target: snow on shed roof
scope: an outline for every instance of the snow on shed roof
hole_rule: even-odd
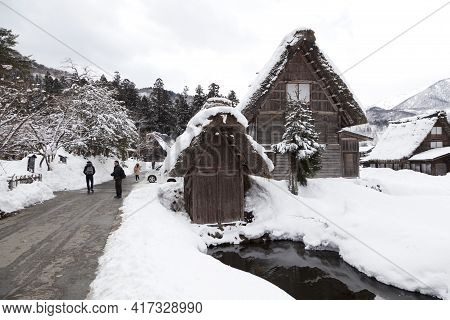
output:
[[[372,152],[363,161],[374,160],[396,160],[409,158],[429,133],[440,116],[442,116],[442,112],[434,112],[425,115],[410,117],[391,122]]]
[[[211,118],[217,115],[222,114],[223,122],[226,123],[228,115],[234,116],[238,122],[246,129],[248,125],[248,121],[238,109],[227,105],[231,105],[231,101],[227,100],[220,106],[218,99],[210,98],[201,109],[188,123],[185,132],[179,136],[173,145],[170,149],[161,169],[163,173],[166,174],[173,170],[183,152],[190,146],[194,139],[201,134],[204,128],[210,124],[212,120]],[[264,148],[247,135],[247,138],[254,151],[260,155],[267,167],[270,173],[274,167],[272,162],[264,152]],[[210,106],[214,103],[215,106]]]
[[[450,147],[443,147],[441,148],[437,148],[428,150],[421,153],[419,153],[410,158],[409,160],[433,160],[440,157],[450,154]]]
[[[362,141],[367,140],[373,140],[373,137],[370,136],[362,132],[357,128],[361,125],[356,125],[358,126],[346,127],[338,131],[338,133],[343,134],[348,134],[357,138]]]
[[[168,152],[173,144],[174,144],[174,140],[169,136],[165,134],[154,131],[149,134],[149,136],[153,138],[157,141],[164,151]]]
[[[237,107],[247,118],[251,119],[262,104],[264,97],[270,90],[286,66],[290,58],[299,51],[304,51],[303,55],[307,58],[318,77],[325,87],[325,89],[330,91],[336,102],[342,106],[343,110],[350,120],[352,125],[366,123],[367,121],[366,117],[355,98],[342,78],[336,68],[326,56],[318,47],[315,42],[314,30],[308,29],[304,29],[300,28],[294,30],[284,37],[282,41],[275,51],[271,58],[259,73],[251,85],[249,90]]]

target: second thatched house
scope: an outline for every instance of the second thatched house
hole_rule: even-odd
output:
[[[367,166],[375,168],[390,168],[395,170],[404,169],[408,169],[432,175],[444,175],[450,172],[450,127],[444,110],[423,115],[412,117],[390,122],[388,127],[375,147],[368,156],[363,159],[363,163]]]
[[[140,150],[140,155],[143,159],[143,160],[147,162],[151,162],[154,170],[155,162],[163,162],[167,154],[174,142],[174,140],[170,136],[155,131],[147,134],[144,141],[143,146]]]
[[[238,107],[247,118],[249,122],[249,133],[256,141],[264,146],[275,167],[273,174],[275,179],[287,179],[290,168],[288,155],[274,154],[271,150],[271,146],[281,141],[284,130],[284,108],[287,98],[297,98],[309,103],[315,121],[314,125],[319,134],[319,142],[326,147],[322,155],[322,168],[316,177],[357,177],[359,173],[359,149],[358,142],[367,138],[341,129],[346,127],[366,123],[367,119],[348,87],[316,44],[314,32],[309,29],[300,29],[292,32],[286,36],[278,47],[270,60],[258,75],[246,96],[242,100]]]

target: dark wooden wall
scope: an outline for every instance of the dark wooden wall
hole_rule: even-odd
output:
[[[442,133],[441,135],[434,135],[430,132],[419,146],[414,152],[413,154],[415,154],[423,152],[428,150],[431,149],[430,144],[433,141],[442,141],[443,143],[443,147],[450,146],[450,127],[447,121],[446,120],[441,118],[436,122],[435,127],[441,127],[443,128]]]
[[[202,141],[201,145],[191,152],[195,155],[192,165],[192,170],[185,176],[184,189],[185,203],[186,209],[190,215],[193,222],[201,224],[211,224],[224,223],[243,220],[244,214],[244,179],[241,165],[240,156],[237,149],[232,147],[223,135],[219,134],[216,135],[214,131],[208,131]]]
[[[256,121],[250,125],[256,127],[249,133],[261,144],[267,146],[281,141],[284,130],[284,110],[282,109],[286,98],[286,84],[295,82],[311,84],[310,91],[310,104],[314,119],[316,128],[319,134],[319,143],[327,145],[322,155],[322,168],[316,177],[339,177],[343,175],[342,154],[341,146],[339,142],[338,132],[341,128],[341,119],[336,107],[332,103],[327,94],[319,85],[315,76],[311,71],[309,66],[300,51],[290,60],[283,71],[275,84],[273,89],[268,94],[255,120]],[[287,178],[289,171],[289,162],[287,156],[279,155],[272,155],[275,166],[273,177],[278,180]]]

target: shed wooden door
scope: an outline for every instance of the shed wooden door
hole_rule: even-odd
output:
[[[357,157],[355,153],[345,153],[343,154],[344,162],[344,176],[347,177],[352,177],[357,176]]]
[[[223,223],[238,221],[243,219],[243,197],[244,193],[243,186],[243,180],[242,176],[239,171],[234,171],[236,172],[219,173],[218,178],[218,188],[220,196],[220,209],[217,223],[218,222]]]
[[[240,171],[235,171],[219,172],[206,174],[204,173],[192,176],[192,218],[194,223],[205,224],[209,224],[226,223],[241,220],[243,219],[243,194],[244,196],[243,178]]]
[[[218,182],[217,184],[218,177],[215,173],[208,175],[192,175],[192,214],[193,222],[201,224],[216,223],[219,209],[217,202],[219,198]]]

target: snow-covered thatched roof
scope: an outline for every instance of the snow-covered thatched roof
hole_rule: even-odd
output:
[[[171,137],[166,134],[160,133],[155,131],[150,133],[149,133],[147,138],[150,140],[153,139],[158,142],[158,143],[164,151],[168,152],[174,143],[174,141]]]
[[[363,161],[376,160],[396,160],[409,158],[419,146],[430,132],[432,128],[440,117],[445,117],[445,112],[441,111],[435,112],[423,115],[406,118],[390,122],[388,127],[371,153]]]
[[[312,71],[316,76],[319,83],[329,94],[333,101],[343,112],[350,125],[362,124],[367,122],[366,116],[360,107],[358,103],[340,74],[325,55],[318,47],[315,42],[314,32],[310,29],[297,29],[287,34],[275,51],[272,57],[258,74],[245,97],[243,97],[240,103],[237,107],[248,119],[253,119],[259,109],[262,105],[266,96],[273,87],[284,69],[291,58],[298,53],[302,54],[310,65]]]
[[[373,137],[370,136],[360,130],[359,129],[360,125],[355,126],[347,127],[346,127],[338,131],[339,134],[343,135],[347,135],[358,139],[359,140],[363,141],[368,140],[373,140]]]
[[[184,175],[187,168],[178,168],[182,162],[187,150],[195,148],[200,142],[199,138],[201,134],[206,132],[213,125],[218,126],[221,122],[225,125],[232,120],[241,126],[241,131],[236,134],[242,134],[243,139],[234,139],[243,145],[236,146],[243,149],[245,154],[253,159],[258,159],[262,164],[260,171],[251,173],[256,175],[269,176],[274,167],[272,162],[267,156],[263,147],[253,140],[251,136],[245,134],[245,130],[248,125],[247,119],[243,116],[241,112],[235,108],[228,106],[232,103],[228,101],[221,102],[213,97],[207,101],[203,107],[188,123],[185,132],[179,136],[170,150],[162,166],[162,172],[169,175]]]

